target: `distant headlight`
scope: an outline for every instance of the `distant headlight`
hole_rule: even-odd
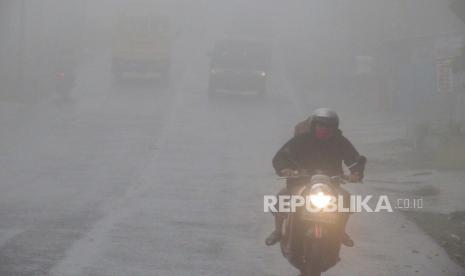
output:
[[[268,74],[264,71],[253,71],[252,73],[259,76],[264,77],[268,76],[266,75]]]
[[[210,72],[211,74],[215,74],[222,73],[225,71],[221,69],[211,69]]]
[[[326,207],[327,207],[331,200],[331,190],[328,185],[324,184],[314,184],[310,191],[310,198],[312,205],[313,205],[318,208],[322,209]]]

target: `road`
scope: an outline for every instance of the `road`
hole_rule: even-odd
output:
[[[4,139],[8,144],[2,143],[0,198],[0,275],[285,275],[297,275],[296,271],[282,258],[277,247],[266,248],[263,241],[272,229],[272,216],[263,213],[263,195],[276,193],[282,184],[274,176],[271,166],[271,159],[275,152],[290,136],[294,123],[303,118],[302,109],[294,99],[292,88],[278,70],[272,82],[272,93],[264,100],[248,96],[224,95],[215,100],[208,100],[206,90],[206,59],[201,45],[181,58],[171,88],[167,89],[147,81],[112,84],[108,71],[108,56],[91,60],[83,67],[79,83],[71,102],[61,102],[57,99],[48,103],[22,127]],[[464,270],[452,262],[441,248],[398,212],[389,214],[358,214],[353,217],[348,229],[356,242],[356,247],[342,250],[342,261],[326,275],[465,275]],[[349,135],[370,159],[370,143],[382,136],[370,117],[343,124]],[[364,194],[377,193],[368,183],[349,186],[350,191]]]

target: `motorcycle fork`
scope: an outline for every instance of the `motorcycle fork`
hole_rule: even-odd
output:
[[[319,223],[317,223],[314,225],[313,234],[313,238],[318,240],[322,238],[323,234],[323,229]]]
[[[306,237],[311,239],[312,240],[321,240],[323,236],[323,228],[320,223],[315,223],[308,231],[306,234]]]

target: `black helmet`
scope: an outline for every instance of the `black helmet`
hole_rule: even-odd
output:
[[[338,128],[339,126],[339,117],[336,112],[328,108],[319,108],[315,110],[309,118],[311,126],[312,130],[317,122],[318,123]]]

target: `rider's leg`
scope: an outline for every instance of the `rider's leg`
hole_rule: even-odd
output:
[[[275,244],[281,239],[282,233],[282,228],[284,221],[285,217],[284,215],[277,212],[278,213],[273,213],[274,217],[275,224],[275,228],[273,232],[267,237],[265,241],[266,245],[270,246]],[[284,195],[288,194],[288,191],[286,187],[279,192],[277,196]],[[278,204],[276,204],[276,209],[278,206]]]
[[[275,230],[273,231],[281,233],[282,232],[282,228],[284,220],[284,216],[282,214],[278,213],[275,216]]]
[[[354,245],[354,243],[350,236],[347,234],[346,229],[347,224],[351,213],[341,213],[341,231],[342,229],[341,238],[341,242],[345,245],[349,247],[355,246]],[[343,200],[344,200],[343,204],[345,208],[349,208],[350,206],[350,193],[342,188],[340,186],[339,188],[339,193],[343,196]]]
[[[284,220],[284,216],[278,213],[274,215],[275,221],[275,228],[273,232],[267,237],[265,241],[266,245],[270,246],[275,244],[281,239],[282,233],[282,227]]]

